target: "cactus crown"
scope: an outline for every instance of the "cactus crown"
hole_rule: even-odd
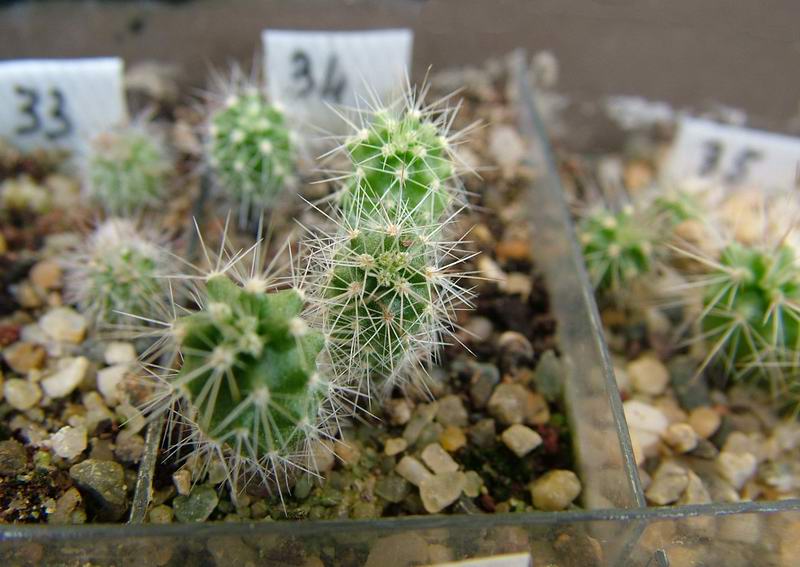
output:
[[[158,203],[163,195],[168,174],[171,168],[165,145],[153,132],[149,125],[142,122],[98,134],[91,142],[85,166],[85,174],[89,195],[98,201],[112,214],[127,214]]]
[[[732,242],[722,251],[719,261],[711,266],[704,295],[701,325],[706,336],[716,342],[710,353],[715,356],[719,354],[728,366],[737,370],[740,377],[755,373],[766,374],[778,367],[790,366],[794,369],[800,360],[800,272],[792,248],[782,244],[775,250],[765,250]]]
[[[362,126],[345,142],[342,148],[350,162],[338,207],[332,214],[339,226],[334,234],[308,239],[312,294],[322,326],[329,340],[328,349],[334,374],[368,387],[372,379],[380,380],[384,393],[413,376],[412,369],[434,359],[448,332],[458,304],[468,304],[471,294],[457,283],[462,274],[448,273],[448,268],[460,262],[460,241],[447,240],[456,204],[462,199],[447,129],[452,116],[446,111],[439,115],[430,107],[424,108],[410,97],[402,104],[364,114]]]
[[[252,213],[257,213],[270,206],[283,188],[293,183],[292,173],[294,168],[295,150],[291,134],[282,111],[268,101],[266,95],[253,85],[234,80],[228,88],[229,92],[220,106],[212,112],[209,121],[206,148],[207,159],[220,189],[238,205],[241,219],[246,221]]]
[[[102,223],[89,238],[84,248],[71,257],[67,262],[66,283],[68,298],[79,305],[82,311],[90,315],[96,323],[120,323],[129,315],[144,317],[160,312],[166,300],[169,285],[163,277],[166,272],[167,256],[157,239],[150,238],[138,231],[132,222],[124,219],[112,218]]]
[[[627,206],[615,214],[607,209],[603,208],[584,218],[580,228],[580,237],[585,261],[590,278],[597,289],[614,291],[620,289],[624,282],[645,275],[652,269],[654,261],[653,255],[656,250],[661,235],[657,225],[645,215],[631,206]]]
[[[371,122],[346,141],[345,149],[352,164],[351,178],[342,192],[342,206],[349,216],[373,214],[377,209],[383,209],[393,216],[397,207],[402,207],[417,223],[426,224],[436,221],[452,203],[454,195],[448,184],[455,175],[454,159],[450,152],[449,143],[438,124],[420,110],[412,107],[399,113],[384,109],[373,114]]]

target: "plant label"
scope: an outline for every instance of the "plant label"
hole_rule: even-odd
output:
[[[767,192],[792,189],[798,186],[798,173],[800,169],[800,139],[746,128],[724,125],[702,119],[684,118],[679,124],[677,135],[666,164],[666,172],[671,178],[679,180],[691,177],[707,178],[730,186],[753,185],[761,187]]]
[[[15,60],[0,62],[0,138],[4,138],[23,150],[43,149],[80,149],[91,136],[127,120],[123,81],[123,61],[118,58],[90,58],[84,59]]]
[[[365,31],[308,31],[264,30],[263,37],[266,84],[272,101],[282,106],[291,117],[315,128],[340,133],[346,130],[346,124],[333,109],[364,108],[379,101],[387,102],[402,91],[410,68],[413,34],[408,28]]]
[[[506,554],[483,558],[460,561],[456,562],[439,563],[428,567],[533,567],[533,561],[530,553],[517,553],[513,554]]]

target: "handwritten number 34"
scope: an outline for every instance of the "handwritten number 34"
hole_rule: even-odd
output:
[[[292,76],[297,83],[297,96],[303,98],[318,90],[321,98],[330,100],[341,104],[347,81],[339,68],[338,60],[335,54],[329,56],[325,69],[322,85],[318,85],[314,78],[312,70],[312,61],[309,55],[300,49],[292,54],[293,71]]]
[[[61,90],[57,88],[52,88],[47,92],[51,101],[50,110],[46,117],[48,125],[42,118],[41,111],[42,96],[36,89],[15,85],[15,92],[22,100],[19,110],[26,118],[26,123],[20,126],[16,130],[17,135],[30,135],[43,131],[46,137],[51,140],[56,140],[69,135],[72,131],[72,124],[66,112],[66,103],[65,98]]]

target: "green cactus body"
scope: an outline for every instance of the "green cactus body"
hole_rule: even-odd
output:
[[[221,108],[214,112],[210,119],[207,153],[210,165],[222,190],[236,202],[245,216],[250,215],[251,209],[262,210],[271,205],[278,194],[290,181],[293,170],[294,150],[289,130],[283,113],[254,88],[244,88],[241,93],[230,95]]]
[[[90,195],[99,202],[112,214],[128,213],[160,203],[171,166],[163,144],[143,126],[129,126],[101,134],[92,141],[86,172]]]
[[[703,207],[697,198],[691,194],[684,191],[673,191],[656,198],[653,204],[654,211],[657,215],[661,216],[668,226],[673,227],[684,221],[702,219],[704,215]]]
[[[309,329],[300,315],[304,305],[301,295],[295,289],[269,293],[248,291],[223,274],[209,278],[206,284],[203,309],[174,321],[174,328],[183,362],[172,382],[189,402],[192,422],[196,424],[202,438],[222,449],[234,463],[234,469],[267,468],[267,459],[286,463],[307,453],[307,442],[316,436],[321,405],[325,402],[328,389],[317,373],[316,358],[325,343],[322,334]]]
[[[312,294],[321,306],[322,326],[329,338],[329,350],[334,373],[362,385],[378,380],[386,393],[395,384],[409,380],[413,374],[412,369],[433,360],[453,318],[455,305],[467,303],[470,294],[457,285],[457,276],[448,273],[444,263],[457,264],[456,244],[447,241],[450,217],[461,196],[455,172],[455,162],[444,128],[448,120],[433,121],[431,113],[409,105],[400,110],[380,110],[371,115],[363,128],[343,145],[343,149],[351,162],[350,172],[342,190],[336,215],[341,224],[338,234],[324,244],[313,246],[327,258],[320,264],[317,291]]]
[[[66,282],[68,298],[77,304],[98,323],[118,323],[128,321],[130,315],[149,318],[160,312],[168,294],[168,283],[163,277],[166,270],[167,256],[158,243],[147,238],[137,230],[132,222],[121,219],[109,219],[97,228],[88,240],[86,247],[67,262]]]
[[[709,274],[709,281],[714,282],[705,290],[703,316],[701,322],[703,332],[716,343],[715,348],[730,364],[746,374],[753,372],[767,373],[771,363],[793,366],[800,361],[800,273],[797,267],[793,250],[785,244],[772,252],[736,244],[730,245],[722,252],[718,267]]]
[[[433,340],[432,334],[435,328],[435,306],[441,293],[437,288],[436,273],[431,267],[431,252],[419,229],[411,223],[396,227],[396,231],[367,221],[364,228],[355,232],[343,243],[335,259],[325,293],[328,303],[329,335],[335,345],[341,345],[335,353],[335,364],[381,377],[392,377],[402,370],[406,358],[412,356],[419,346]]]
[[[454,167],[447,140],[440,132],[437,126],[424,118],[421,112],[409,109],[398,117],[386,110],[376,113],[370,126],[363,129],[345,144],[354,169],[353,175],[342,195],[342,206],[349,217],[373,215],[376,211],[385,212],[391,217],[398,217],[396,208],[401,207],[417,224],[429,224],[436,221],[453,202],[453,192],[448,183],[454,175]]]
[[[580,234],[584,257],[589,275],[595,287],[602,290],[616,290],[627,281],[642,276],[651,270],[654,260],[653,255],[657,245],[660,233],[657,223],[630,207],[626,207],[616,214],[603,209],[585,218],[580,226]]]

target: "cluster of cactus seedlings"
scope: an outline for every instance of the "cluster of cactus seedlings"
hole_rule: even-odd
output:
[[[261,241],[247,251],[227,252],[224,240],[216,259],[206,251],[206,262],[213,267],[194,279],[194,309],[165,321],[158,364],[152,367],[160,385],[149,403],[150,413],[169,412],[173,423],[189,429],[175,450],[190,446],[189,455],[225,462],[230,484],[239,489],[252,478],[279,490],[296,470],[315,472],[314,452],[319,440],[336,435],[338,414],[364,404],[360,400],[371,395],[373,380],[378,380],[384,393],[408,378],[412,369],[432,360],[443,341],[459,301],[468,300],[469,292],[461,288],[449,268],[460,261],[457,241],[449,240],[449,224],[463,203],[447,128],[452,116],[404,99],[403,104],[363,116],[361,128],[342,146],[351,160],[336,203],[327,216],[337,221],[332,233],[311,233],[304,243],[306,252],[288,290],[261,268]]]
[[[697,197],[678,192],[663,195],[636,209],[632,205],[615,214],[606,209],[600,209],[582,220],[580,233],[587,269],[599,294],[631,293],[631,285],[638,279],[654,276],[654,266],[668,264],[691,281],[675,291],[682,294],[698,292],[696,315],[689,326],[694,334],[688,341],[705,345],[705,358],[700,366],[700,371],[712,363],[721,365],[731,379],[752,381],[767,386],[776,398],[784,402],[797,398],[797,377],[800,370],[800,270],[794,249],[783,240],[775,244],[740,242],[733,236],[723,236],[724,226],[715,227],[716,217],[702,208]],[[676,239],[675,230],[684,221],[696,221],[713,233],[721,236],[722,246],[701,250],[696,244]]]
[[[129,125],[121,126],[97,135],[90,142],[84,165],[84,176],[90,198],[96,201],[108,212],[115,215],[128,215],[159,204],[164,196],[171,165],[166,146],[154,131],[152,126],[142,119]]]
[[[130,316],[147,317],[160,314],[169,295],[168,282],[164,277],[167,272],[169,261],[168,255],[159,239],[151,237],[144,231],[140,231],[132,221],[118,218],[110,218],[99,225],[79,251],[69,258],[66,281],[67,298],[74,303],[98,325],[125,323]]]
[[[318,319],[329,340],[330,364],[337,375],[347,375],[357,388],[388,393],[395,385],[407,383],[417,368],[435,360],[437,352],[453,325],[454,309],[469,302],[470,292],[459,285],[460,275],[449,269],[460,261],[459,240],[450,240],[450,223],[463,204],[452,151],[453,137],[448,138],[447,127],[451,117],[410,97],[386,108],[361,113],[361,123],[342,146],[351,168],[341,174],[344,183],[331,216],[336,220],[337,230],[323,237],[315,235],[309,241],[310,288]]]
[[[240,221],[244,223],[263,213],[285,188],[294,184],[293,174],[296,150],[294,139],[284,114],[277,105],[270,102],[264,92],[257,87],[255,81],[244,79],[239,72],[234,72],[233,78],[221,85],[222,94],[221,101],[213,103],[207,125],[205,155],[210,169],[220,191],[238,207]]]

